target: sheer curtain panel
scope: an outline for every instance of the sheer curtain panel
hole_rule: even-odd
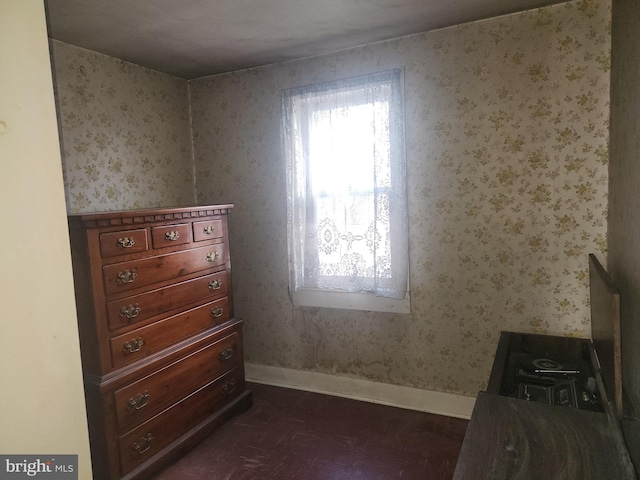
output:
[[[401,70],[392,70],[361,77],[286,90],[282,95],[283,111],[282,138],[287,170],[288,242],[291,295],[304,290],[335,292],[364,293],[392,299],[405,299],[408,288],[408,224]]]

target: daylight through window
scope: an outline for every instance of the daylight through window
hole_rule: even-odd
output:
[[[363,293],[391,299],[405,299],[407,295],[408,265],[408,237],[402,89],[402,73],[399,69],[361,77],[288,90],[283,93],[283,145],[287,162],[288,238],[290,277],[290,289],[294,303],[306,291]]]

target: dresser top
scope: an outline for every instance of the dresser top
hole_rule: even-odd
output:
[[[221,204],[219,205],[211,205],[184,207],[166,207],[147,209],[114,211],[87,213],[70,214],[68,217],[71,222],[78,222],[82,223],[89,228],[94,228],[124,225],[131,225],[161,221],[171,220],[190,219],[215,215],[222,215],[229,214],[234,204]]]
[[[484,472],[484,478],[518,480],[535,480],[544,479],[571,480],[577,479],[586,480],[635,479],[634,471],[620,431],[607,415],[566,407],[554,406],[508,397],[480,392],[466,434],[454,475],[454,480],[478,479],[478,472]]]

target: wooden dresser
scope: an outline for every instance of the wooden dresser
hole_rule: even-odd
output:
[[[454,475],[454,480],[475,480],[479,478],[502,480],[635,480],[634,466],[631,462],[618,421],[613,402],[609,402],[592,342],[586,339],[507,332],[501,332],[487,391],[479,392],[467,430]],[[565,368],[575,367],[593,380],[593,386],[597,393],[593,398],[587,393],[589,381],[580,374],[562,375],[558,369],[558,385],[549,385],[522,370],[530,355],[550,365],[551,359],[561,359]],[[569,401],[563,403],[564,396],[560,394],[556,403],[556,392],[563,392],[568,378],[575,378],[576,405]],[[539,374],[548,377],[553,374],[553,367],[547,373]],[[523,379],[518,379],[516,371],[520,371]],[[549,395],[542,395],[537,391],[548,391]],[[525,385],[533,390],[517,388]]]
[[[205,206],[71,215],[69,220],[81,349],[94,478],[145,478],[177,457],[231,416],[252,406],[251,393],[245,389],[243,355],[242,322],[234,317],[227,221],[232,205]]]
[[[466,433],[454,475],[454,480],[474,480],[481,478],[500,480],[636,480],[636,475],[620,424],[622,405],[620,321],[620,293],[595,255],[589,255],[590,312],[593,340],[558,336],[511,332],[501,332],[486,392],[479,392]]]

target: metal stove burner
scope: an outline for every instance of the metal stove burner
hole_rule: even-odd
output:
[[[551,355],[545,352],[529,353],[513,352],[509,360],[509,368],[504,386],[504,394],[528,401],[558,406],[596,411],[603,411],[601,402],[597,394],[597,386],[590,363],[583,359],[575,359]]]
[[[538,369],[543,370],[560,370],[564,367],[561,364],[553,360],[546,358],[536,359],[532,360],[533,365]]]

